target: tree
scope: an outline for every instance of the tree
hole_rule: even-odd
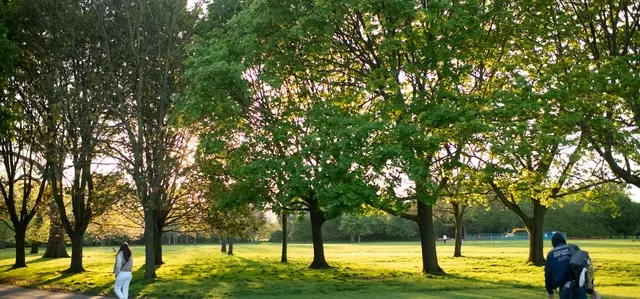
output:
[[[61,221],[59,215],[55,202],[51,199],[48,204],[48,215],[49,219],[50,227],[46,250],[42,258],[69,258],[66,248],[65,232]]]
[[[599,207],[596,206],[595,212],[600,223],[604,223],[610,235],[621,234],[626,238],[630,235],[637,233],[640,229],[640,204],[632,201],[627,190],[620,185],[606,185],[599,190],[597,190],[593,196],[599,197]]]
[[[1,114],[7,117],[1,120],[0,137],[0,156],[2,160],[2,169],[0,173],[0,190],[5,208],[9,215],[11,225],[5,222],[10,229],[15,232],[16,252],[16,261],[13,268],[26,267],[25,252],[25,241],[27,229],[31,221],[36,214],[43,201],[43,197],[46,186],[46,181],[45,177],[47,169],[42,167],[43,159],[39,149],[39,145],[34,141],[36,124],[31,123],[27,115],[33,112],[27,107],[23,107],[18,101],[6,98],[0,104]]]
[[[391,216],[387,225],[385,232],[388,236],[400,238],[402,240],[407,240],[413,238],[418,235],[419,228],[417,227],[417,223],[401,217],[395,216]]]
[[[34,140],[37,124],[31,123],[28,114],[33,113],[30,109],[22,106],[20,102],[15,100],[16,94],[9,88],[10,78],[16,76],[16,68],[20,59],[18,49],[12,35],[17,28],[14,24],[10,24],[10,17],[17,13],[18,8],[8,1],[3,1],[0,7],[0,132],[0,153],[3,163],[2,175],[0,175],[0,187],[4,204],[12,225],[5,222],[8,228],[15,232],[16,250],[16,259],[15,268],[26,267],[24,247],[27,227],[35,215],[42,200],[42,192],[45,188],[44,171],[42,157],[39,153],[38,145]]]
[[[357,236],[357,242],[360,243],[362,235],[368,235],[380,232],[380,230],[384,225],[387,219],[382,216],[377,214],[373,211],[369,211],[369,213],[365,213],[361,215],[353,214],[345,214],[340,217],[339,230],[349,235],[351,243],[355,242],[355,236]]]
[[[478,176],[473,170],[472,159],[467,156],[461,159],[456,166],[452,168],[452,174],[451,183],[446,186],[444,194],[444,203],[441,203],[438,211],[445,214],[439,218],[443,223],[452,222],[455,229],[455,236],[454,257],[462,257],[461,249],[464,236],[469,225],[469,220],[467,214],[472,206],[479,204],[484,204],[486,201],[487,187],[478,181]]]
[[[120,172],[115,172],[107,174],[97,174],[96,195],[99,198],[102,205],[99,209],[102,213],[96,215],[92,225],[87,229],[87,233],[94,242],[101,242],[106,240],[115,239],[136,240],[141,236],[143,229],[141,217],[136,212],[140,209],[136,209],[135,205],[139,203],[136,198],[136,194],[134,189],[124,173]]]
[[[229,189],[225,188],[220,189],[219,188],[204,190],[200,194],[207,199],[198,203],[197,209],[199,217],[184,221],[187,227],[194,227],[199,228],[204,231],[209,231],[214,235],[218,235],[222,245],[221,252],[227,252],[228,255],[233,255],[233,242],[235,238],[240,237],[248,238],[253,232],[257,231],[265,224],[266,220],[264,214],[251,205],[241,206],[236,205],[230,206],[225,206],[224,197],[229,196]],[[229,247],[227,251],[227,244]]]
[[[31,246],[30,254],[38,254],[39,249],[40,245],[47,241],[47,233],[49,229],[49,223],[45,221],[44,212],[42,211],[44,207],[40,207],[38,211],[33,221],[32,221],[27,229],[26,238],[27,242],[29,242]]]
[[[179,134],[171,125],[172,121],[170,117],[173,110],[173,96],[179,92],[181,87],[178,77],[181,73],[186,57],[186,46],[191,39],[199,10],[187,11],[187,1],[181,0],[161,1],[126,1],[116,2],[102,2],[96,7],[101,18],[98,27],[111,43],[105,43],[102,48],[112,63],[109,73],[112,92],[111,112],[117,121],[117,137],[111,149],[130,175],[136,186],[138,197],[144,209],[145,231],[145,259],[146,265],[144,279],[155,280],[155,252],[158,248],[158,239],[160,235],[157,228],[159,222],[159,211],[167,202],[167,187],[175,156],[171,147],[172,141]]]
[[[614,174],[627,183],[640,187],[640,170],[636,166],[640,158],[636,141],[640,117],[640,107],[638,103],[640,80],[638,69],[640,65],[637,56],[640,51],[640,16],[638,3],[631,1],[595,1],[588,3],[575,3],[567,0],[558,2],[557,7],[565,18],[563,25],[569,28],[569,33],[556,38],[558,43],[573,45],[581,51],[574,51],[567,55],[567,63],[574,66],[565,70],[565,76],[574,84],[567,84],[568,92],[574,95],[579,112],[583,117],[583,127],[590,146],[594,150],[604,159]]]
[[[0,5],[0,92],[1,90],[0,97],[3,98],[10,95],[5,94],[5,87],[7,86],[8,80],[14,72],[14,69],[18,60],[18,52],[15,43],[9,39],[8,35],[9,29],[7,25],[10,13],[9,11],[11,8],[8,1],[3,1]],[[6,121],[4,114],[0,120],[2,121]]]
[[[288,37],[268,28],[274,29],[280,26],[268,23],[281,18],[292,20],[285,4],[253,2],[247,7],[238,2],[236,11],[227,11],[229,1],[213,2],[208,11],[230,12],[226,15],[212,14],[194,50],[194,58],[186,75],[189,89],[182,105],[185,122],[205,126],[200,138],[203,157],[201,167],[211,180],[217,180],[231,187],[229,201],[241,206],[248,204],[267,207],[278,206],[285,210],[310,212],[315,257],[310,268],[329,268],[323,252],[322,224],[337,215],[339,210],[360,208],[361,199],[375,196],[374,188],[361,179],[363,173],[350,169],[355,152],[353,148],[346,150],[368,135],[364,132],[352,137],[351,115],[342,110],[341,105],[319,87],[323,83],[315,79],[319,76],[294,65],[297,57],[304,57],[302,44],[292,45],[295,50],[284,54],[277,44],[287,41]],[[247,31],[260,35],[260,40],[243,33]],[[335,142],[337,136],[345,142]],[[224,6],[219,10],[215,9],[218,4]]]
[[[497,72],[493,77],[487,119],[492,126],[481,148],[476,165],[483,164],[486,176],[485,181],[503,204],[517,214],[524,224],[530,236],[530,244],[528,261],[536,265],[544,265],[543,238],[544,217],[547,211],[559,198],[586,190],[611,180],[602,169],[601,164],[587,150],[587,135],[574,95],[570,90],[576,83],[565,75],[573,69],[570,57],[582,51],[580,44],[560,42],[573,34],[572,28],[567,25],[567,15],[552,2],[519,2],[514,11],[515,20],[513,24],[515,32],[507,41],[519,50],[510,52],[495,65]],[[524,201],[531,203],[531,214],[527,214],[518,204]]]
[[[288,262],[287,251],[287,246],[290,235],[290,229],[287,227],[291,227],[290,222],[289,215],[286,211],[282,211],[280,215],[279,215],[282,231],[281,229],[282,238],[281,263],[286,263]]]
[[[423,273],[444,273],[438,264],[433,227],[433,206],[450,179],[450,170],[459,158],[465,135],[477,131],[476,88],[473,83],[474,67],[479,59],[487,55],[484,41],[491,41],[491,31],[485,36],[482,29],[490,22],[491,8],[472,3],[456,4],[444,2],[395,1],[391,2],[367,1],[361,3],[338,1],[330,1],[321,5],[312,6],[313,10],[298,21],[306,35],[311,31],[314,43],[304,40],[305,44],[317,45],[314,54],[321,63],[312,60],[307,67],[313,71],[322,71],[332,93],[357,109],[349,111],[351,119],[363,119],[358,128],[372,137],[359,142],[357,165],[363,173],[376,173],[377,177],[366,178],[369,183],[384,181],[381,187],[382,201],[370,201],[372,205],[419,223],[423,261]],[[397,194],[393,188],[404,184],[411,186],[402,194]],[[415,209],[416,214],[404,213],[409,209]],[[468,15],[479,15],[471,20]]]
[[[38,134],[38,139],[44,146],[42,152],[46,160],[47,179],[50,183],[52,196],[58,208],[62,225],[72,242],[72,257],[69,272],[84,272],[82,265],[82,239],[93,215],[101,212],[94,206],[93,173],[94,160],[99,154],[98,141],[105,135],[107,118],[105,111],[105,79],[103,75],[105,59],[101,54],[100,37],[92,25],[95,15],[82,4],[74,1],[22,1],[20,8],[20,22],[25,26],[16,32],[16,40],[20,44],[21,60],[19,74],[14,81],[13,88],[23,105],[35,111],[31,117]],[[65,193],[69,195],[73,214],[66,215]],[[49,13],[56,9],[60,12],[53,15]],[[69,170],[66,165],[68,160],[72,164]]]

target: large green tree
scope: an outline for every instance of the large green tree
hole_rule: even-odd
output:
[[[362,109],[350,113],[365,116],[366,124],[359,127],[371,135],[361,143],[357,163],[363,172],[378,174],[367,178],[379,182],[380,198],[369,203],[384,210],[417,222],[419,226],[423,259],[423,272],[428,273],[442,273],[436,255],[433,225],[433,206],[451,180],[451,169],[459,162],[466,134],[471,134],[480,129],[475,107],[478,100],[476,93],[480,88],[473,78],[474,71],[478,71],[478,61],[488,54],[484,42],[493,40],[491,31],[485,32],[487,17],[492,9],[475,2],[469,2],[458,5],[444,1],[345,1],[318,1],[313,16],[303,20],[310,32],[321,23],[318,39],[329,45],[316,54],[327,64],[328,73],[340,79],[332,81],[332,92],[343,96]],[[397,188],[404,188],[406,192],[397,192]],[[406,212],[414,208],[415,214]]]
[[[323,74],[305,68],[317,61],[313,52],[305,50],[304,34],[293,30],[295,19],[309,13],[302,9],[290,9],[286,3],[272,3],[268,1],[255,1],[243,9],[241,1],[236,3],[237,11],[229,11],[227,17],[212,13],[195,49],[193,62],[187,76],[190,88],[185,104],[186,117],[205,126],[200,138],[208,174],[233,185],[231,198],[239,203],[248,202],[310,213],[314,247],[314,259],[310,268],[328,268],[324,253],[321,227],[326,220],[336,216],[339,210],[359,207],[362,199],[375,195],[375,189],[361,179],[363,173],[351,167],[354,162],[354,145],[368,136],[354,129],[350,103],[327,92],[329,83],[322,80]],[[216,2],[208,10],[214,12],[225,11],[216,9]],[[281,20],[286,29],[279,30]],[[291,51],[282,51],[284,44]],[[225,7],[228,2],[217,3]]]
[[[580,51],[571,52],[566,59],[573,66],[564,73],[570,83],[565,86],[576,99],[576,104],[584,118],[584,129],[591,148],[598,152],[604,159],[615,175],[631,185],[640,186],[640,170],[637,166],[640,157],[637,137],[640,123],[640,4],[636,1],[614,0],[608,1],[599,0],[580,3],[569,1],[557,1],[557,8],[565,18],[564,26],[570,28],[570,34],[558,35],[556,43],[579,46]]]
[[[485,167],[486,181],[503,204],[519,216],[530,234],[529,262],[538,265],[544,264],[543,240],[544,217],[549,208],[562,197],[587,190],[605,182],[612,181],[603,169],[601,161],[588,150],[589,133],[586,128],[577,90],[587,87],[572,74],[582,68],[573,60],[584,53],[585,44],[575,39],[577,28],[573,24],[573,18],[566,8],[553,1],[523,1],[513,5],[513,22],[511,34],[507,40],[512,49],[495,67],[499,70],[493,78],[494,85],[490,95],[490,111],[487,115],[493,129],[485,141],[486,153],[478,157]],[[530,213],[522,209],[520,202],[528,202],[531,206]]]
[[[254,157],[248,172],[253,178],[234,175],[247,191],[252,186],[262,186],[262,194],[310,210],[315,244],[321,244],[321,225],[332,210],[341,205],[357,209],[367,202],[398,214],[413,205],[417,215],[403,214],[421,224],[424,272],[441,273],[436,256],[432,222],[432,206],[449,179],[449,170],[459,157],[463,142],[461,136],[478,130],[475,107],[480,83],[473,76],[483,70],[480,61],[486,57],[498,56],[490,45],[495,39],[490,16],[495,8],[472,2],[456,5],[448,2],[380,1],[216,1],[210,9],[212,23],[195,48],[192,69],[187,75],[191,88],[185,103],[190,115],[214,130],[207,130],[209,153],[225,156],[230,151],[219,144],[233,144],[233,153]],[[408,196],[400,196],[388,191],[399,185],[400,177],[407,177],[411,186]],[[316,259],[322,255],[321,246],[315,246]],[[230,123],[235,114],[243,119]],[[312,266],[325,266],[324,262],[314,262]],[[376,200],[379,190],[384,200]]]

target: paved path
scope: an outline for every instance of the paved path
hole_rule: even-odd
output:
[[[67,293],[58,293],[24,288],[2,285],[0,285],[0,298],[23,299],[90,299],[107,299],[111,297],[91,296],[82,295]]]

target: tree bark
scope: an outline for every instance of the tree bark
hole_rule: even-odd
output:
[[[539,203],[536,199],[533,203],[533,217],[527,222],[529,223],[525,222],[527,230],[529,234],[530,243],[529,246],[529,255],[528,262],[533,264],[537,266],[541,266],[545,265],[544,253],[543,249],[544,237],[543,239],[544,219],[545,215],[548,209],[544,206]]]
[[[316,204],[312,204],[310,208],[310,214],[312,231],[312,235],[314,254],[314,258],[309,268],[314,269],[326,269],[330,267],[326,261],[324,253],[323,241],[321,228],[325,220],[324,212],[317,206],[317,203],[313,202]]]
[[[32,242],[31,247],[30,255],[31,254],[38,254],[40,243],[38,242]]]
[[[287,215],[284,211],[282,214],[282,233],[283,231],[282,238],[282,248],[281,259],[281,263],[287,263],[287,238]]]
[[[65,271],[67,273],[80,273],[86,271],[83,267],[83,248],[82,243],[83,239],[83,235],[78,233],[71,234],[72,248],[71,263],[70,268]]]
[[[162,257],[162,228],[160,228],[156,226],[153,232],[154,236],[153,240],[154,256],[154,265],[158,266],[164,264]]]
[[[228,240],[229,247],[228,254],[229,256],[233,255],[233,237],[229,237]]]
[[[436,242],[435,233],[433,227],[433,207],[422,202],[418,200],[418,221],[420,232],[421,246],[422,252],[423,272],[426,274],[444,274],[444,272],[439,266],[437,257],[435,240]]]
[[[49,208],[50,228],[48,240],[45,253],[44,252],[43,258],[68,258],[70,257],[66,250],[66,244],[63,226],[58,216],[58,212],[54,202],[52,200],[49,204]]]
[[[358,243],[361,243],[361,236],[362,235],[358,234]]]
[[[145,265],[144,280],[153,280],[158,277],[155,272],[154,243],[154,230],[155,226],[154,220],[155,220],[153,215],[154,213],[152,209],[146,206],[144,214],[145,228],[144,234],[145,242]]]
[[[16,258],[14,266],[11,268],[20,268],[27,267],[26,262],[25,249],[25,245],[26,229],[23,229],[19,227],[15,227],[15,233],[14,237],[16,242]]]
[[[226,237],[222,236],[224,237],[220,237],[221,248],[221,252],[227,252],[227,248]]]
[[[535,198],[531,198],[531,202],[533,207],[533,217],[529,217],[515,202],[511,201],[493,181],[489,181],[490,185],[500,201],[509,209],[515,212],[524,224],[528,232],[530,241],[528,262],[538,266],[544,265],[545,263],[543,248],[543,239],[544,217],[548,209],[547,207],[543,206],[539,200]]]
[[[452,205],[454,214],[455,232],[455,242],[454,257],[462,257],[461,250],[462,243],[463,231],[462,223],[464,215],[464,207],[459,204],[454,202]]]
[[[350,234],[350,243],[355,243],[355,236],[352,234]]]

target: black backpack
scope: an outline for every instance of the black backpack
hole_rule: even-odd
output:
[[[571,268],[571,273],[572,285],[579,287],[584,287],[589,295],[594,292],[594,273],[595,273],[593,265],[591,262],[588,252],[581,250],[576,247],[572,247],[571,254],[571,258],[569,263]]]

